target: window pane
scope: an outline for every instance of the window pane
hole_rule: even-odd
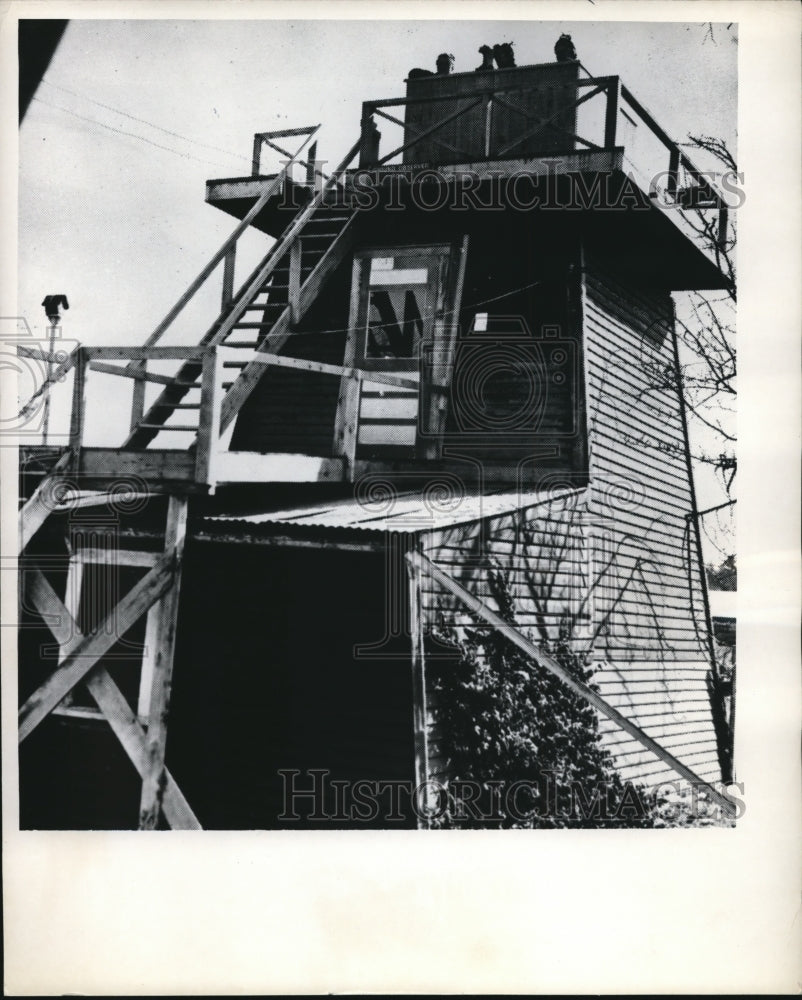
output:
[[[418,356],[431,301],[428,285],[429,272],[420,255],[413,252],[393,256],[372,258],[370,270],[366,340],[366,357],[375,359],[412,358]]]

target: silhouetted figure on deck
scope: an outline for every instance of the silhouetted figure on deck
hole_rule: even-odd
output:
[[[483,58],[483,62],[481,66],[476,68],[476,72],[491,72],[494,70],[493,55],[493,49],[487,45],[482,45],[478,50]]]
[[[493,45],[493,55],[499,69],[508,68],[514,68],[516,64],[513,51],[512,42]]]
[[[563,33],[555,44],[554,49],[555,55],[558,62],[574,61],[578,58],[570,35]]]
[[[446,75],[452,72],[454,65],[454,58],[453,54],[442,53],[437,58],[436,62],[437,74],[440,75]]]

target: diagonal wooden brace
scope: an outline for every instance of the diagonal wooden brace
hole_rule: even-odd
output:
[[[147,765],[145,749],[146,734],[125,698],[104,667],[96,665],[85,678],[86,686],[140,775],[144,776]],[[59,643],[66,646],[78,632],[75,621],[40,570],[31,570],[26,573],[26,591],[31,604],[45,621],[49,621],[51,630]],[[170,772],[166,770],[162,806],[166,820],[173,829],[202,829],[199,822]]]
[[[169,550],[161,556],[153,567],[118,604],[102,624],[92,635],[84,636],[75,628],[61,645],[65,657],[54,672],[27,700],[18,712],[20,744],[58,704],[71,689],[85,677],[98,661],[166,591],[174,579],[175,553]],[[65,609],[66,620],[69,625],[69,616]]]
[[[414,568],[427,574],[488,624],[496,629],[531,658],[539,666],[554,674],[568,687],[634,738],[680,775],[693,784],[705,787],[709,795],[730,817],[736,814],[735,804],[727,795],[722,793],[701,778],[611,705],[594,690],[574,677],[555,659],[547,654],[425,556],[418,552],[410,552],[406,558]]]

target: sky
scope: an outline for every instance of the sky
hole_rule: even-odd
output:
[[[570,33],[581,62],[592,75],[618,75],[673,139],[700,132],[723,138],[735,149],[737,94],[737,26],[670,23],[538,21],[72,20],[21,125],[19,140],[19,268],[17,312],[40,337],[47,326],[41,302],[45,294],[65,292],[71,302],[61,331],[67,343],[140,345],[234,228],[234,219],[204,203],[206,179],[249,174],[253,133],[320,123],[318,156],[334,166],[357,138],[362,100],[403,96],[406,72],[416,66],[432,69],[440,51],[454,54],[456,72],[476,68],[480,44],[513,41],[518,65],[553,61],[553,45],[562,32]],[[215,279],[181,319],[172,342],[194,342],[216,313],[219,287]],[[266,251],[265,237],[253,233],[241,258],[242,273]]]

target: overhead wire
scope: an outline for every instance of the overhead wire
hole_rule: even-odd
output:
[[[149,120],[136,116],[117,107],[97,100],[93,98],[52,82],[43,77],[41,82],[52,88],[62,91],[103,108],[128,119],[140,123],[183,141],[209,149],[246,162],[250,165],[250,159],[241,154],[195,139],[159,125]]]
[[[157,148],[170,152],[183,158],[210,165],[221,167],[227,166],[216,161],[211,161],[157,142],[142,135],[113,126],[100,120],[83,115],[70,109],[50,102],[34,96],[32,100],[71,116],[77,119],[108,130],[117,134],[137,139]]]

